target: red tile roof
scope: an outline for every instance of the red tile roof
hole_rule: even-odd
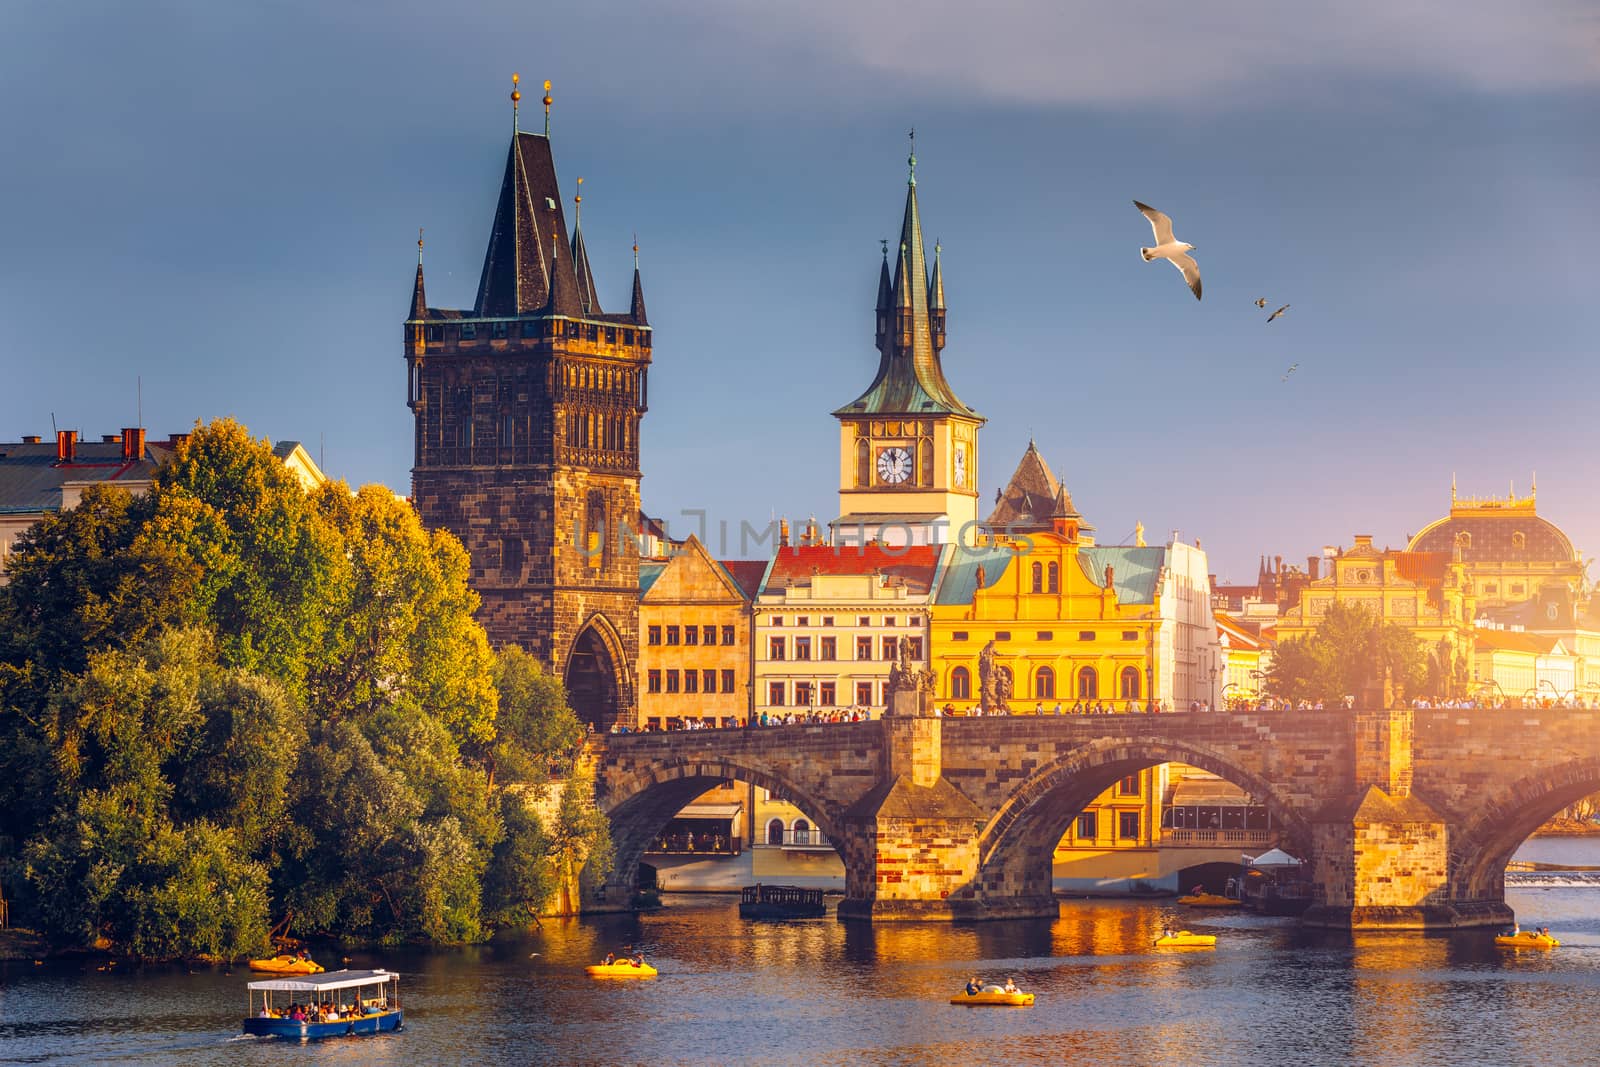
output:
[[[849,545],[843,546],[809,545],[778,548],[762,592],[777,592],[795,584],[806,584],[814,574],[857,575],[881,572],[891,581],[902,580],[911,596],[926,596],[933,587],[942,546],[920,546],[894,547],[882,545]]]

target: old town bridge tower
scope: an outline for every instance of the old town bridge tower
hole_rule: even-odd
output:
[[[481,597],[479,617],[494,645],[518,643],[565,680],[575,712],[598,729],[631,717],[635,696],[631,654],[638,644],[638,550],[634,537],[640,512],[639,426],[646,409],[651,340],[636,260],[629,311],[603,313],[581,231],[579,195],[569,233],[548,137],[548,95],[545,135],[513,132],[475,304],[461,311],[427,306],[420,251],[405,335],[409,406],[414,415],[413,501],[425,525],[452,531],[471,553],[471,585]]]

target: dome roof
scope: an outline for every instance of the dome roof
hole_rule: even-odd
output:
[[[1577,559],[1572,543],[1556,525],[1536,515],[1531,499],[1526,501],[1472,501],[1453,505],[1449,516],[1432,522],[1411,540],[1407,550],[1450,553],[1459,547],[1463,563],[1573,563]]]

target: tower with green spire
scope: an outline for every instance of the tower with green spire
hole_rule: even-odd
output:
[[[924,544],[947,543],[969,528],[965,540],[971,542],[977,518],[976,482],[978,430],[986,420],[957,397],[944,372],[941,359],[946,339],[946,308],[940,249],[936,245],[930,278],[917,197],[915,153],[910,156],[905,208],[891,275],[889,242],[885,242],[879,274],[875,336],[879,358],[876,374],[863,394],[832,413],[840,422],[840,516],[833,524],[836,541],[846,544],[861,540]]]

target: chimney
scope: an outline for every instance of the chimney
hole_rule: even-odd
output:
[[[1310,580],[1314,581],[1320,579],[1320,558],[1315,555],[1307,555],[1307,568],[1306,572]]]
[[[122,455],[124,462],[137,462],[143,459],[145,451],[145,429],[141,427],[124,428],[121,437],[123,446]]]
[[[173,433],[170,437],[171,444],[174,449],[181,448],[191,435],[188,433]]]
[[[1275,565],[1274,569],[1274,573],[1281,574],[1283,570],[1283,558],[1281,554],[1274,556],[1274,561]]]
[[[57,463],[70,463],[75,462],[78,436],[78,430],[57,430]]]
[[[42,438],[38,435],[24,435],[21,440],[21,443],[26,444],[38,444],[42,443]]]
[[[790,536],[789,521],[785,518],[780,520],[779,539],[779,547],[788,547]]]

